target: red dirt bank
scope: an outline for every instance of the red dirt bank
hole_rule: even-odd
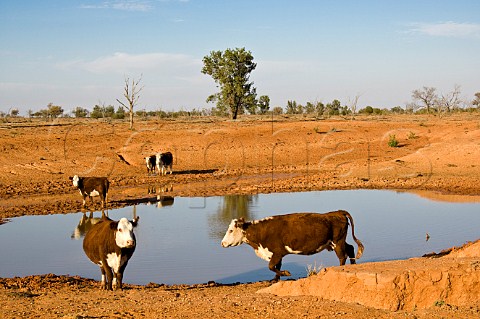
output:
[[[414,190],[422,196],[447,198],[464,201],[478,201],[480,176],[480,117],[472,114],[445,118],[415,116],[390,118],[360,117],[355,120],[336,119],[319,121],[308,119],[290,120],[283,118],[230,121],[205,120],[136,122],[135,131],[129,131],[127,123],[63,120],[45,125],[39,122],[5,123],[0,126],[0,220],[22,215],[66,213],[80,211],[81,199],[67,177],[75,175],[108,176],[112,183],[109,199],[111,209],[149,198],[148,189],[173,186],[172,196],[201,196],[357,188]],[[344,318],[471,318],[480,316],[479,292],[478,277],[480,260],[478,254],[468,259],[455,258],[419,259],[330,268],[315,277],[295,282],[283,282],[268,288],[276,294],[303,294],[285,297],[255,293],[271,284],[259,283],[225,286],[213,284],[169,287],[155,284],[144,286],[127,285],[127,290],[111,293],[98,290],[98,282],[89,279],[54,275],[33,276],[22,278],[0,278],[0,306],[2,318],[51,317],[77,318],[124,317],[138,318],[197,317],[290,318],[295,317]],[[164,150],[173,151],[175,158],[174,175],[148,177],[142,157]],[[401,146],[393,149],[386,144],[393,134]]]

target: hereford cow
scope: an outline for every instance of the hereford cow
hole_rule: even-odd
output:
[[[104,208],[107,202],[107,198],[109,186],[109,180],[105,177],[80,177],[76,175],[68,178],[73,181],[73,185],[79,189],[79,191],[83,198],[83,207],[87,206],[86,205],[86,198],[89,197],[93,206],[93,196],[100,196],[101,202],[101,207]]]
[[[361,257],[365,246],[355,236],[353,219],[348,212],[340,210],[323,214],[313,213],[298,213],[268,217],[261,220],[246,221],[242,218],[232,220],[221,243],[223,247],[235,246],[246,243],[253,247],[257,256],[269,262],[269,269],[277,274],[272,281],[278,281],[281,276],[290,276],[290,271],[281,271],[282,259],[285,255],[291,254],[312,255],[325,249],[335,251],[340,262],[340,265],[344,265],[348,255],[352,264],[355,262],[354,247],[346,243],[349,221],[352,227],[352,236],[358,246],[357,259]]]
[[[130,221],[123,217],[118,221],[114,221],[103,215],[102,220],[90,229],[85,236],[83,243],[84,252],[91,261],[99,266],[102,274],[102,289],[108,290],[112,290],[112,285],[117,289],[122,289],[122,284],[123,274],[129,260],[135,251],[136,245],[136,240],[132,229],[137,226],[138,218],[134,219]]]
[[[145,160],[147,169],[147,173],[153,173],[155,172],[156,164],[156,160],[157,156],[156,155],[153,155],[145,157]]]
[[[170,174],[172,174],[173,156],[171,152],[166,152],[164,153],[159,153],[156,155],[156,159],[157,171],[162,173],[160,174],[162,175],[166,175],[167,173],[167,168],[169,168],[170,172]]]

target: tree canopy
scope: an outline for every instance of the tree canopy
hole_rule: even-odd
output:
[[[250,81],[250,74],[256,67],[256,63],[253,62],[253,57],[250,51],[246,51],[244,47],[243,48],[229,49],[223,51],[213,51],[207,56],[203,57],[203,64],[202,73],[210,75],[220,88],[219,92],[208,97],[207,101],[216,101],[219,109],[229,108],[233,119],[236,119],[239,113],[243,112],[245,109],[250,110],[256,107],[256,89]]]

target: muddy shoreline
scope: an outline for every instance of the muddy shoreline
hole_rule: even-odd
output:
[[[123,122],[77,121],[67,119],[54,123],[7,123],[0,126],[0,145],[3,154],[0,158],[0,220],[26,215],[63,214],[82,211],[81,198],[68,179],[72,175],[108,176],[112,183],[109,195],[109,210],[153,199],[158,195],[203,197],[227,195],[350,189],[387,189],[412,192],[436,200],[478,201],[480,176],[480,116],[468,114],[441,118],[431,116],[359,117],[354,120],[338,118],[329,119],[280,118],[271,120],[247,118],[235,122],[219,120],[139,121],[131,132]],[[256,317],[287,318],[303,316],[333,318],[470,318],[480,315],[480,304],[454,306],[444,302],[394,312],[360,305],[355,302],[356,291],[350,291],[351,301],[332,301],[309,295],[284,297],[255,293],[270,283],[255,283],[225,286],[209,283],[191,286],[167,286],[157,283],[141,286],[128,285],[124,291],[111,293],[99,291],[97,281],[61,274],[39,274],[21,278],[0,278],[0,303],[5,318],[28,317],[50,318],[141,317],[147,318],[172,317],[209,317],[214,318],[239,317],[252,318]],[[170,149],[174,154],[174,174],[165,176],[147,176],[143,156]],[[388,147],[387,142],[392,134],[398,139],[400,147]],[[408,267],[413,271],[422,269],[422,263],[411,262]],[[465,271],[477,273],[478,269],[467,267]],[[97,199],[94,209],[100,209]]]

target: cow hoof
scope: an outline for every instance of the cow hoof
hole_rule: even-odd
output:
[[[291,276],[291,273],[289,271],[285,270],[283,271],[282,272],[282,276]]]

